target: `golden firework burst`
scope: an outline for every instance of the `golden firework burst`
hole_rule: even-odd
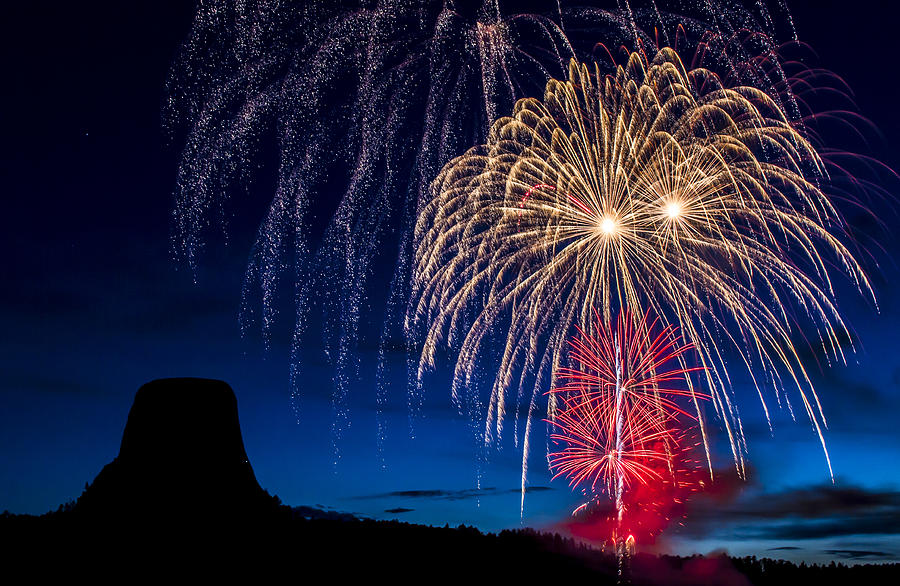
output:
[[[714,73],[704,69],[687,70],[674,50],[662,49],[650,60],[635,53],[611,75],[602,75],[598,68],[571,61],[568,81],[549,81],[543,99],[518,100],[512,116],[496,120],[486,142],[447,164],[433,184],[433,199],[423,206],[416,225],[415,282],[406,328],[423,343],[418,375],[433,367],[437,351],[447,344],[457,352],[452,396],[474,392],[476,366],[500,336],[503,347],[486,412],[486,442],[501,435],[509,395],[531,396],[531,403],[556,382],[548,379],[563,357],[566,338],[576,326],[594,336],[589,307],[599,308],[605,320],[624,307],[641,316],[648,309],[679,330],[697,350],[706,387],[729,438],[737,469],[743,474],[746,446],[726,362],[736,355],[756,387],[767,417],[766,388],[791,410],[790,396],[798,396],[824,447],[824,414],[795,343],[800,338],[812,340],[830,356],[843,360],[849,333],[838,311],[831,281],[832,264],[840,266],[861,291],[872,294],[868,279],[844,242],[844,222],[821,186],[827,179],[820,156],[804,130],[792,125],[773,98],[753,87],[726,87]],[[525,431],[524,457],[528,453],[529,418]],[[548,409],[552,418],[556,407],[550,394]]]

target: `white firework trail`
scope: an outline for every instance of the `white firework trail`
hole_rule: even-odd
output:
[[[739,37],[742,29],[764,34],[753,39],[770,39],[772,18],[765,3],[706,0],[699,11],[676,1],[621,2],[618,8],[606,9],[552,0],[530,2],[531,12],[515,13],[513,2],[432,0],[319,1],[289,4],[273,0],[210,0],[200,3],[189,37],[171,72],[166,119],[174,136],[186,136],[177,179],[173,237],[175,256],[196,268],[209,232],[217,227],[227,233],[229,198],[236,197],[261,167],[275,165],[275,184],[268,213],[261,222],[245,278],[243,328],[259,324],[266,340],[278,316],[278,293],[286,279],[292,281],[294,300],[291,381],[295,407],[300,399],[304,339],[312,306],[325,312],[325,351],[334,368],[335,456],[338,460],[340,439],[349,423],[348,400],[351,385],[359,376],[357,349],[370,278],[387,259],[396,259],[387,305],[375,311],[384,318],[376,376],[380,447],[384,443],[383,409],[388,399],[384,346],[396,346],[403,337],[402,319],[412,279],[412,225],[429,196],[429,184],[449,160],[486,139],[491,123],[519,98],[538,94],[548,79],[562,77],[570,57],[607,57],[598,47],[656,46],[659,31],[667,39],[680,27],[697,40],[708,30],[714,46],[729,45],[736,50],[711,52],[737,74],[745,75]],[[407,342],[411,370],[408,400],[411,429],[422,404],[422,391],[415,381],[415,349]],[[751,71],[767,84],[774,80]],[[260,187],[245,190],[257,196]]]

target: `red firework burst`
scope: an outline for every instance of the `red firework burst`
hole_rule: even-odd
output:
[[[649,319],[649,313],[638,319],[627,312],[620,314],[614,327],[604,323],[595,311],[597,336],[588,336],[579,328],[579,336],[570,341],[569,359],[577,367],[560,369],[558,374],[564,385],[552,390],[560,404],[552,424],[556,430],[550,438],[565,447],[550,454],[550,465],[555,477],[565,476],[573,488],[579,487],[589,499],[575,513],[594,505],[591,514],[593,525],[605,526],[604,534],[622,538],[626,535],[639,533],[642,538],[655,534],[676,514],[686,495],[702,486],[700,463],[693,455],[701,444],[696,437],[696,414],[681,404],[707,399],[707,395],[697,392],[690,374],[703,369],[687,364],[692,345],[682,343],[673,326],[659,327],[659,319]]]

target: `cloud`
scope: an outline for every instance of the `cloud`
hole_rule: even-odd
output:
[[[800,520],[756,527],[750,529],[744,533],[749,538],[774,539],[795,539],[799,540],[816,539],[854,535],[900,535],[900,515],[896,512],[887,517],[882,517],[877,514],[849,517],[840,516],[829,520],[810,522]]]
[[[352,497],[353,499],[362,500],[389,498],[426,499],[455,501],[508,494],[520,494],[521,488],[505,489],[498,489],[494,487],[451,490],[442,489],[408,490]],[[555,490],[547,486],[531,486],[526,488],[526,493],[531,493]]]
[[[895,555],[887,552],[863,550],[838,549],[823,550],[826,554],[847,559],[894,559]]]
[[[291,508],[294,518],[302,518],[312,520],[318,520],[323,519],[327,520],[350,521],[358,520],[365,517],[353,513],[341,512],[306,506],[296,506]]]
[[[395,514],[399,514],[413,511],[415,510],[410,508],[396,507],[398,508],[386,509],[385,508],[385,513]]]
[[[795,546],[780,546],[782,547],[777,547],[769,548],[768,551],[784,551],[799,550],[803,549],[803,548]]]
[[[697,536],[727,533],[734,539],[805,540],[853,535],[900,535],[900,492],[892,490],[869,490],[855,486],[822,485],[788,490],[777,493],[756,492],[744,495],[727,504],[701,498],[696,499],[688,512],[685,533]]]

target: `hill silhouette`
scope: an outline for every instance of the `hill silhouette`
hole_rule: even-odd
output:
[[[78,577],[104,582],[181,581],[192,578],[265,581],[286,576],[302,583],[350,582],[427,583],[513,581],[524,584],[565,581],[615,584],[616,564],[614,557],[569,539],[525,529],[485,535],[473,527],[433,527],[331,514],[308,507],[288,508],[259,486],[243,446],[235,394],[226,383],[210,379],[160,379],[140,387],[130,411],[118,456],[103,468],[78,499],[42,516],[0,514],[1,576],[19,576],[24,570],[35,580]],[[787,562],[752,558],[651,556],[638,554],[632,562],[632,584],[791,584],[814,581],[818,584],[900,582],[900,566],[797,566]]]

